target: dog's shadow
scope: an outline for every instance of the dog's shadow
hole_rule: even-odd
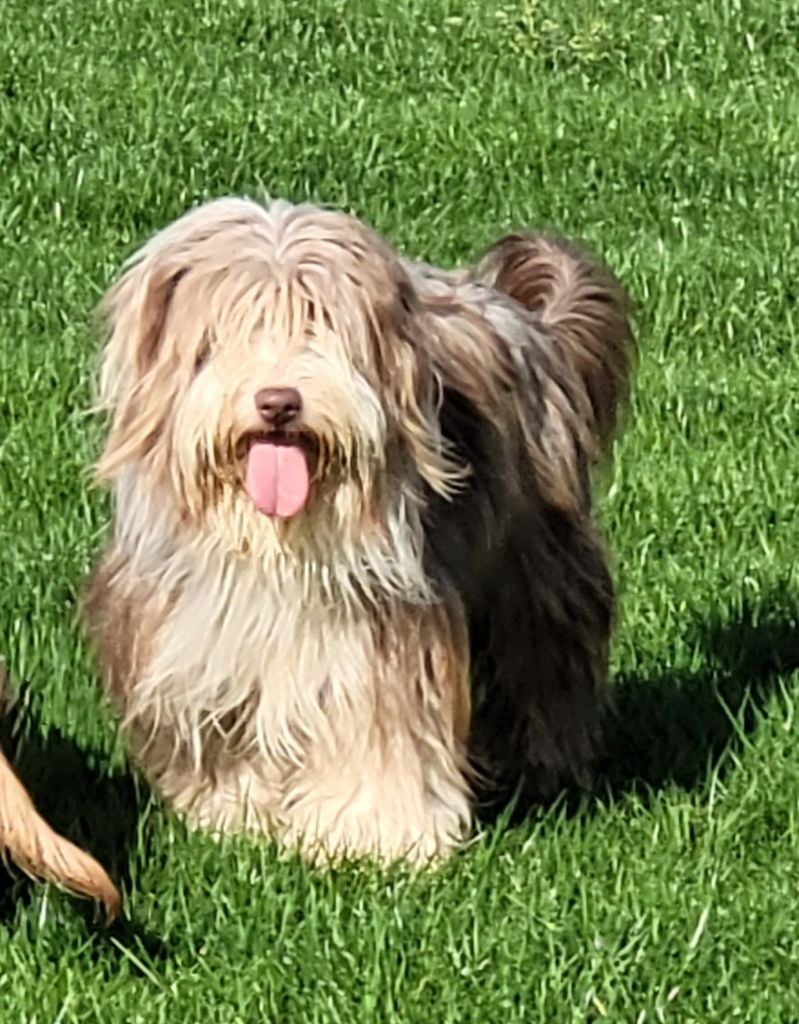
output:
[[[0,721],[0,744],[41,814],[54,829],[94,856],[106,869],[116,884],[125,891],[130,889],[130,857],[138,832],[138,821],[147,797],[132,771],[126,768],[110,772],[97,763],[73,740],[54,728],[44,729],[24,686],[19,688],[12,706],[3,705]],[[102,926],[101,913],[89,901],[74,899],[72,903],[88,929],[101,938],[101,948],[119,951],[130,945],[151,958],[160,959],[166,955],[164,944],[125,916],[108,928]],[[0,861],[0,922],[9,922],[19,906],[29,904],[37,885],[12,866],[4,866]]]
[[[649,803],[657,800],[660,793],[672,785],[689,791],[705,785],[712,769],[723,771],[734,762],[724,756],[757,728],[783,678],[799,666],[799,610],[786,592],[776,591],[744,606],[737,617],[706,621],[696,634],[697,662],[700,667],[695,671],[667,671],[645,675],[619,675],[613,682],[611,707],[606,724],[604,751],[590,792],[565,791],[558,800],[569,812],[597,812],[608,803],[633,792]],[[487,826],[503,818],[515,826],[541,812],[541,803],[517,794],[509,799],[507,795],[485,801],[480,818]]]
[[[616,797],[632,790],[651,795],[672,784],[688,790],[703,784],[726,752],[758,726],[781,679],[799,666],[799,626],[785,594],[780,592],[754,603],[745,604],[736,619],[706,623],[697,637],[699,669],[695,672],[662,673],[654,677],[621,676],[614,682],[615,697],[608,724],[606,752],[597,782]]]

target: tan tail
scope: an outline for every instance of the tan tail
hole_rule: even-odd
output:
[[[606,449],[615,431],[620,408],[627,396],[634,345],[629,319],[629,302],[623,289],[612,273],[574,243],[545,235],[520,233],[505,236],[487,252],[477,271],[479,277],[500,289],[540,317],[541,322],[558,341],[563,354],[583,381],[592,411],[594,432],[602,448]]]
[[[0,850],[8,853],[17,866],[32,877],[51,882],[75,894],[97,899],[103,903],[109,921],[119,915],[121,908],[121,897],[107,874],[97,861],[53,830],[37,812],[27,792],[4,755],[0,750]]]
[[[121,896],[107,874],[96,860],[53,830],[37,811],[29,795],[0,748],[0,855],[8,855],[25,873],[34,878],[51,882],[75,894],[99,900],[104,906],[109,923],[121,913]],[[7,673],[4,664],[0,661],[0,704],[7,706],[9,702]]]

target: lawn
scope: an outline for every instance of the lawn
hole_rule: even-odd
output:
[[[0,648],[22,693],[11,751],[47,816],[101,857],[125,889],[130,922],[106,933],[83,903],[9,875],[0,898],[0,1020],[25,1024],[212,1024],[676,1022],[799,1022],[799,758],[795,753],[799,652],[798,359],[797,339],[799,103],[795,72],[799,9],[793,0],[554,0],[519,4],[481,0],[231,0],[227,3],[135,0],[4,0],[0,29]],[[88,468],[99,449],[102,424],[88,415],[97,346],[91,310],[121,261],[147,235],[204,196],[266,192],[339,204],[365,217],[410,254],[446,263],[466,259],[509,225],[546,225],[584,237],[613,264],[636,298],[640,361],[634,404],[601,505],[622,594],[612,667],[616,707],[608,759],[594,795],[533,813],[522,822],[486,823],[473,844],[436,874],[421,877],[354,867],[318,874],[261,842],[213,840],[188,833],[129,773],[75,620],[76,595],[108,521],[107,500],[89,487]]]

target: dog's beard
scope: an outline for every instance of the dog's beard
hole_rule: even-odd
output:
[[[171,496],[184,523],[204,533],[210,525],[228,517],[225,532],[239,551],[251,546],[232,532],[236,525],[244,529],[251,542],[258,534],[285,542],[311,533],[340,534],[343,544],[350,534],[364,534],[379,508],[385,508],[389,498],[388,468],[383,454],[364,438],[356,443],[351,436],[344,439],[305,428],[286,430],[251,430],[240,436],[197,447],[171,475],[178,483]]]
[[[196,433],[191,432],[185,408],[159,449],[171,454],[160,481],[146,478],[142,466],[127,475],[119,500],[117,525],[139,549],[139,539],[167,526],[172,551],[207,560],[234,558],[249,564],[256,572],[287,579],[301,569],[308,590],[332,602],[370,603],[370,594],[394,594],[417,603],[431,600],[430,585],[423,569],[422,484],[405,449],[388,423],[384,433],[374,434],[374,423],[349,421],[339,432],[329,423],[283,431],[238,430],[194,418]],[[153,567],[142,564],[145,575]]]

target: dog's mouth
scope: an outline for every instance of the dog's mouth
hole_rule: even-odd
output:
[[[304,433],[277,430],[251,434],[243,440],[244,484],[246,491],[258,511],[267,516],[285,519],[295,516],[304,509],[308,501],[317,458],[317,447],[313,439]]]

